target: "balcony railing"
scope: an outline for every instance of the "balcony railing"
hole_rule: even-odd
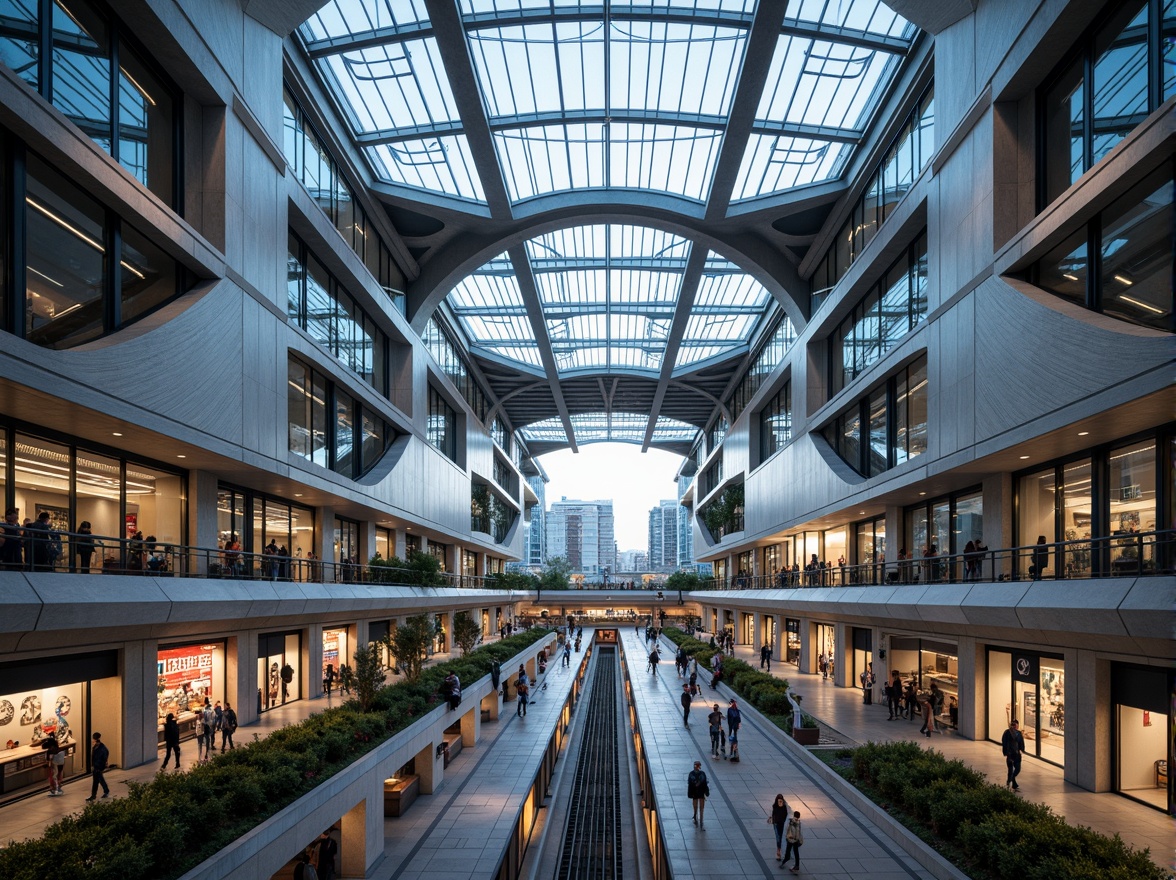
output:
[[[876,585],[901,585],[1079,579],[1171,575],[1176,572],[1176,529],[1119,535],[965,553],[927,555],[906,560],[884,561],[855,565],[812,567],[759,575],[737,575],[727,578],[714,578],[704,581],[702,589],[766,589]]]
[[[5,539],[5,546],[0,546],[0,571],[17,571],[249,580],[278,582],[419,585],[420,574],[414,570],[371,565],[354,561],[329,561],[305,557],[181,545],[138,538],[127,538],[22,527],[13,535],[9,526],[0,536]],[[440,582],[427,585],[483,589],[494,589],[494,578],[439,572]],[[20,552],[10,548],[15,542]]]

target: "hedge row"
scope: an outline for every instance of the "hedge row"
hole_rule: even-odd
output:
[[[191,869],[409,725],[437,705],[440,681],[452,670],[468,685],[488,674],[495,660],[501,664],[549,634],[550,630],[536,628],[480,648],[469,655],[427,668],[417,683],[398,682],[380,690],[369,713],[360,712],[355,702],[317,712],[299,724],[285,727],[180,774],[161,773],[148,783],[129,783],[128,797],[94,803],[47,828],[43,837],[0,848],[0,878],[7,880],[43,880],[48,877],[68,877],[77,880],[171,880]]]
[[[723,662],[723,682],[762,713],[769,716],[791,716],[791,705],[787,699],[788,681],[763,672],[740,660],[725,655]],[[665,627],[661,633],[697,660],[699,664],[709,666],[711,660],[720,650],[692,637],[673,627]]]
[[[992,877],[1015,877],[1024,880],[1163,880],[1168,874],[1150,861],[1148,850],[1136,850],[1124,843],[1117,833],[1110,837],[1083,826],[1071,826],[1047,806],[1026,801],[1009,789],[987,782],[985,776],[956,760],[947,760],[942,754],[910,742],[893,742],[881,744],[871,743],[851,751],[851,779],[878,803],[896,806],[958,849],[967,868],[978,869]]]

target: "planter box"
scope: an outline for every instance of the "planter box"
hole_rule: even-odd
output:
[[[419,794],[420,786],[419,776],[413,775],[393,783],[384,783],[384,811],[385,817],[399,817],[403,815]]]
[[[805,745],[817,745],[819,742],[819,728],[792,728],[792,734],[794,739],[798,744]]]

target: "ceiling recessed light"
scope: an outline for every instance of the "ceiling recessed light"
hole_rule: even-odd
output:
[[[112,432],[112,436],[118,437],[122,437],[124,433],[118,432]]]
[[[866,512],[864,511],[859,511],[859,515],[865,515]]]
[[[179,454],[178,453],[177,458],[181,459],[185,459],[186,457],[187,456],[183,454]]]
[[[1085,436],[1089,435],[1090,431],[1083,431],[1078,433],[1078,436]]]
[[[918,493],[921,496],[925,496],[927,493],[924,491],[922,491]]]
[[[1026,460],[1030,458],[1030,456],[1028,455],[1022,455],[1018,458],[1020,458],[1020,460]]]
[[[303,493],[294,493],[294,497],[303,497]]]

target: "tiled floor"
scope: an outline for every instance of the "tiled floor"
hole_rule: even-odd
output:
[[[630,666],[634,699],[641,722],[659,813],[675,880],[742,877],[791,876],[777,865],[773,830],[768,820],[771,801],[782,792],[792,810],[800,810],[806,835],[801,855],[801,875],[822,880],[852,880],[868,876],[873,880],[911,880],[930,876],[857,810],[834,798],[803,764],[745,717],[740,739],[740,763],[711,758],[706,716],[717,701],[725,712],[727,703],[707,686],[692,708],[689,730],[683,726],[679,695],[682,687],[671,663],[661,663],[657,678]],[[711,789],[702,828],[692,824],[691,802],[686,796],[686,778],[695,760],[702,761]],[[630,630],[622,633],[629,661],[645,656],[644,642]]]
[[[951,758],[958,758],[1000,784],[1005,779],[1005,763],[998,743],[968,739],[952,732],[927,738],[918,733],[920,721],[898,720],[889,722],[886,704],[864,705],[860,690],[838,687],[816,675],[801,675],[795,667],[772,662],[772,674],[788,679],[794,691],[803,695],[803,708],[846,740],[862,743],[872,741],[911,740],[939,751]],[[1025,758],[1019,780],[1023,797],[1047,804],[1071,823],[1119,833],[1126,842],[1138,848],[1150,848],[1153,861],[1165,868],[1176,869],[1176,837],[1171,820],[1162,812],[1113,793],[1094,793],[1065,782],[1061,768],[1035,758]],[[750,647],[737,646],[737,658],[758,666],[758,653]]]

